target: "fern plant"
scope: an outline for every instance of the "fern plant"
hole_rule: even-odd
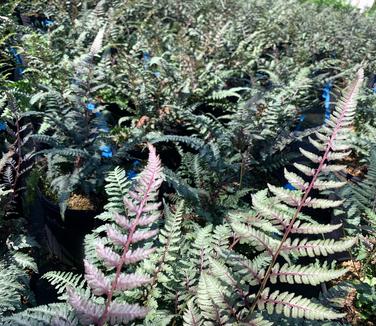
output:
[[[322,282],[327,282],[344,274],[346,270],[331,270],[327,265],[305,264],[299,262],[299,257],[309,257],[324,256],[349,249],[356,241],[356,237],[337,241],[324,236],[342,225],[321,224],[310,217],[302,210],[307,208],[320,209],[337,207],[342,204],[341,200],[327,199],[317,195],[313,195],[315,191],[320,192],[341,187],[344,183],[327,178],[328,173],[345,168],[336,162],[347,156],[349,147],[346,141],[356,108],[356,98],[363,80],[363,70],[359,70],[356,79],[349,86],[332,115],[328,124],[315,134],[317,139],[310,138],[311,143],[321,155],[301,149],[302,154],[309,160],[318,165],[315,169],[302,164],[294,164],[298,171],[312,179],[307,183],[301,175],[285,170],[285,177],[298,190],[289,190],[269,185],[269,190],[273,196],[268,195],[266,190],[253,195],[253,212],[235,212],[228,218],[236,240],[249,246],[260,253],[253,258],[242,255],[231,249],[223,250],[210,259],[209,268],[201,274],[196,300],[204,319],[213,323],[246,322],[258,325],[256,312],[265,310],[269,313],[283,314],[288,317],[314,319],[334,319],[341,318],[343,314],[335,312],[309,299],[293,293],[270,289],[274,283],[306,284],[315,285]],[[312,239],[313,235],[324,235],[323,239]],[[302,239],[300,235],[312,235]]]
[[[129,267],[128,273],[124,273],[124,267],[132,265],[147,258],[154,250],[150,245],[150,239],[156,235],[158,231],[154,226],[160,215],[158,211],[159,203],[157,202],[158,190],[163,180],[160,161],[153,147],[149,145],[149,158],[147,168],[141,173],[134,188],[124,200],[123,214],[113,213],[114,225],[108,225],[106,231],[108,237],[97,240],[96,252],[103,265],[98,267],[91,262],[85,260],[85,278],[94,296],[105,297],[104,302],[100,303],[96,300],[90,299],[78,293],[72,288],[68,289],[68,300],[76,312],[82,324],[87,325],[94,323],[98,325],[126,323],[136,318],[144,317],[147,313],[148,309],[137,304],[130,304],[117,300],[119,291],[129,291],[150,282],[150,277],[138,274],[133,267]]]
[[[105,30],[103,26],[98,32],[87,53],[79,57],[73,64],[74,72],[71,83],[68,88],[63,88],[63,92],[59,92],[52,88],[47,87],[46,91],[38,92],[31,100],[32,105],[38,103],[40,107],[44,108],[43,121],[37,134],[32,138],[48,148],[37,153],[47,158],[46,170],[50,188],[58,197],[62,217],[66,209],[68,200],[71,194],[76,191],[85,195],[99,194],[104,185],[103,175],[112,167],[112,158],[114,154],[110,144],[108,135],[109,129],[105,122],[102,111],[104,107],[94,103],[94,90],[104,87],[102,83],[104,76],[101,69],[95,64],[98,55],[102,50]]]
[[[9,205],[4,205],[11,200],[11,190],[4,191],[0,186],[0,228],[1,234],[0,243],[1,247],[0,252],[1,256],[0,261],[0,290],[2,294],[0,301],[0,316],[7,316],[14,312],[22,310],[35,303],[34,297],[29,284],[31,273],[37,273],[38,269],[36,263],[31,255],[32,250],[37,247],[37,243],[31,236],[27,235],[25,224],[25,220],[21,218],[4,220],[4,216],[8,213]]]
[[[17,208],[23,188],[23,179],[31,168],[33,164],[32,156],[34,151],[33,146],[30,140],[32,131],[30,122],[28,120],[29,116],[29,112],[23,112],[16,100],[15,93],[20,99],[25,95],[17,91],[13,92],[8,91],[5,95],[2,108],[0,107],[1,116],[6,122],[4,126],[6,132],[5,143],[6,153],[2,156],[0,168],[1,183],[2,187],[11,191],[7,202],[4,207],[7,215],[11,215],[17,213]]]

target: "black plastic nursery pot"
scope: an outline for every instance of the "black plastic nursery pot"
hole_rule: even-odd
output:
[[[96,210],[84,210],[66,209],[64,221],[61,217],[59,206],[51,201],[39,190],[39,196],[44,212],[45,227],[50,251],[59,258],[62,262],[71,264],[81,269],[83,267],[84,249],[83,245],[85,236],[98,225],[94,217],[100,213]]]

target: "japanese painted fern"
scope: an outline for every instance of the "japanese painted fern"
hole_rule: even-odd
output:
[[[201,273],[196,298],[198,309],[190,302],[185,318],[186,324],[193,325],[201,324],[202,319],[213,325],[244,323],[255,325],[262,325],[266,322],[260,319],[261,315],[257,313],[266,311],[270,314],[283,314],[287,317],[322,320],[342,318],[343,314],[333,311],[329,308],[303,296],[277,290],[275,283],[281,283],[315,285],[332,280],[344,274],[347,270],[338,270],[330,268],[327,263],[312,262],[307,264],[310,259],[347,250],[356,242],[356,238],[346,238],[337,241],[326,235],[342,225],[322,224],[307,215],[314,209],[331,209],[342,204],[341,200],[328,199],[323,196],[330,190],[340,188],[345,183],[334,180],[330,172],[338,171],[346,167],[337,162],[348,155],[349,146],[346,142],[355,112],[357,96],[363,80],[363,70],[359,70],[357,77],[349,86],[326,125],[316,133],[316,139],[310,138],[310,142],[317,151],[313,152],[301,149],[301,153],[317,167],[312,168],[304,164],[295,164],[296,173],[285,170],[285,177],[296,189],[290,190],[270,185],[268,190],[261,191],[253,195],[253,210],[245,212],[233,212],[228,219],[235,235],[234,243],[227,249],[217,248],[211,256],[209,268]],[[245,254],[235,250],[237,242],[249,247]],[[308,183],[303,176],[310,178]]]
[[[77,292],[73,288],[68,288],[69,302],[73,307],[82,325],[102,325],[107,324],[116,325],[146,316],[148,309],[137,304],[130,304],[118,300],[119,294],[125,291],[132,290],[150,282],[150,277],[138,274],[135,268],[135,264],[147,258],[154,250],[151,246],[150,239],[154,238],[158,231],[154,226],[160,215],[158,209],[160,204],[156,202],[159,188],[162,182],[162,171],[159,158],[156,154],[155,148],[149,145],[150,154],[147,167],[141,174],[135,186],[124,198],[123,214],[113,212],[113,218],[116,223],[107,225],[106,236],[97,240],[96,253],[102,263],[100,267],[85,259],[85,278],[94,297],[90,298]]]

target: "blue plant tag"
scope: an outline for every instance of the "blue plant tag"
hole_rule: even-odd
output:
[[[130,180],[134,179],[138,174],[135,170],[129,170],[127,173],[127,178]]]
[[[292,184],[288,182],[289,183],[286,183],[283,187],[284,189],[291,190],[297,190]]]
[[[101,152],[102,150],[101,156],[104,158],[111,158],[113,155],[111,147],[107,145],[104,145],[100,146],[100,148]]]
[[[326,83],[323,89],[323,92],[322,97],[324,98],[325,116],[325,121],[326,121],[331,118],[330,117],[331,112],[330,107],[330,94],[332,87],[332,83],[331,82],[327,83]]]
[[[5,131],[6,129],[6,124],[4,122],[0,122],[0,131]]]
[[[96,106],[94,103],[88,103],[86,106],[86,108],[90,111],[91,111],[95,110]]]

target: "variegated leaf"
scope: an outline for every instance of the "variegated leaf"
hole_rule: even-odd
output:
[[[277,283],[278,278],[281,283],[296,284],[309,284],[314,286],[319,284],[323,282],[327,282],[334,279],[338,278],[344,275],[348,270],[346,269],[335,270],[324,267],[320,267],[315,265],[309,265],[305,266],[299,265],[290,265],[286,263],[281,267],[277,262],[273,267],[270,279],[271,283]]]
[[[316,180],[316,181],[313,186],[314,189],[322,190],[333,189],[337,189],[342,187],[347,184],[345,183],[347,182],[332,181],[328,181]]]
[[[345,200],[335,200],[325,199],[311,198],[307,198],[304,205],[307,207],[318,208],[322,209],[333,208],[340,206],[344,201]]]
[[[315,172],[315,170],[302,164],[298,163],[293,163],[294,167],[297,169],[301,172],[308,176],[313,176]]]
[[[120,274],[118,281],[116,285],[116,290],[121,291],[130,290],[138,287],[145,284],[150,283],[152,279],[150,277],[142,275],[134,274]]]
[[[111,285],[109,279],[106,278],[103,272],[86,260],[84,260],[85,274],[85,278],[88,284],[92,290],[94,294],[99,295],[107,294],[109,290]]]
[[[321,160],[323,158],[309,151],[302,149],[304,148],[299,148],[299,150],[303,155],[314,163],[319,163]]]
[[[288,182],[292,185],[297,189],[299,189],[303,191],[307,188],[309,184],[302,178],[296,174],[292,172],[289,172],[285,167],[284,171],[284,175]]]
[[[120,260],[120,256],[109,248],[104,246],[103,243],[99,242],[96,247],[96,251],[98,255],[104,262],[108,267],[115,267],[119,264]]]
[[[299,206],[301,201],[301,191],[295,190],[291,190],[285,189],[281,187],[276,187],[268,183],[268,187],[271,192],[280,200],[292,206]]]

